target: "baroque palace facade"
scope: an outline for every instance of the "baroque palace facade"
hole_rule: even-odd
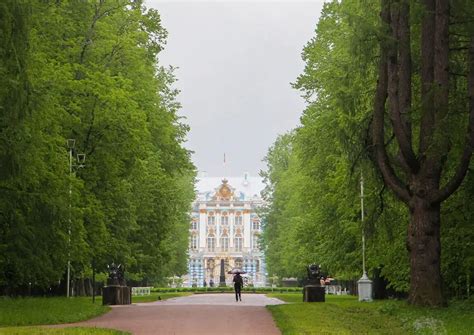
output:
[[[257,208],[263,204],[260,194],[263,186],[261,178],[250,177],[246,174],[242,177],[232,177],[225,179],[214,177],[203,177],[198,179],[197,186],[197,198],[193,204],[192,219],[190,229],[190,239],[188,273],[183,284],[187,286],[219,285],[222,259],[224,264],[226,285],[231,285],[233,276],[227,273],[230,269],[239,268],[247,272],[243,279],[248,283],[257,286],[264,286],[266,280],[264,255],[259,246],[259,239],[262,229],[261,221],[256,212]]]

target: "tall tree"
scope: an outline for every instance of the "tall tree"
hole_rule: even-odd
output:
[[[409,0],[381,0],[381,19],[383,31],[380,46],[380,58],[377,87],[374,101],[373,136],[377,163],[385,182],[401,201],[409,207],[410,215],[407,242],[410,258],[410,284],[409,301],[416,305],[439,306],[443,303],[441,274],[440,211],[441,205],[461,184],[468,169],[474,146],[474,36],[472,28],[464,31],[464,40],[451,40],[455,27],[450,27],[450,2],[446,0],[421,0],[422,13],[420,41],[421,51],[419,60],[421,88],[420,92],[413,91],[413,68],[412,49],[413,15]],[[465,85],[465,103],[456,103],[457,97],[450,92],[453,82],[453,74],[449,70],[456,52],[449,49],[466,50]],[[451,150],[459,132],[454,131],[453,124],[466,127],[465,141],[452,175],[446,175],[446,162],[452,158]],[[389,138],[393,134],[398,148],[390,151]],[[458,120],[460,113],[468,116],[463,122]],[[421,111],[418,122],[416,111],[419,107]],[[386,113],[391,123],[385,123]],[[468,21],[473,18],[466,17],[461,18]],[[455,20],[460,17],[451,17]]]

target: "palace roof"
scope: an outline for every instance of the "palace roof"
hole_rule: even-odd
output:
[[[197,195],[197,201],[208,201],[212,200],[216,193],[223,184],[227,184],[232,189],[235,200],[247,201],[252,200],[260,200],[261,198],[260,192],[264,189],[265,186],[261,177],[251,177],[246,174],[241,177],[198,177],[196,185]]]

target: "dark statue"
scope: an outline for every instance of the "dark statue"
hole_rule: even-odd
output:
[[[315,264],[310,264],[307,269],[308,277],[308,282],[311,284],[320,284],[320,281],[323,277],[321,273],[319,265]]]
[[[113,263],[107,266],[108,275],[107,284],[103,290],[103,305],[116,305],[131,304],[131,288],[126,286],[125,276],[124,275],[125,270],[123,264],[116,265],[113,261]]]
[[[320,266],[316,264],[312,264],[307,267],[307,275],[308,273],[307,283],[303,290],[303,302],[325,302],[325,287],[321,285],[321,279],[324,278],[321,272]]]
[[[124,267],[122,264],[116,265],[113,261],[112,264],[107,266],[108,271],[109,275],[107,281],[107,285],[113,285],[126,286],[126,282],[124,276]]]

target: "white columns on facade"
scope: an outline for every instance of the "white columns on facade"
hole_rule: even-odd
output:
[[[250,204],[246,204],[244,205],[243,218],[244,233],[243,236],[244,239],[243,244],[243,248],[247,248],[247,250],[250,249],[251,228]]]
[[[201,250],[206,247],[206,235],[207,215],[206,204],[200,204],[199,207],[199,223],[198,246],[198,250],[200,249]]]
[[[216,230],[216,235],[215,233],[216,242],[215,240],[216,252],[220,247],[221,227],[221,222],[222,214],[220,210],[219,209],[219,205],[216,205],[216,210],[215,214],[216,218],[215,220]]]

